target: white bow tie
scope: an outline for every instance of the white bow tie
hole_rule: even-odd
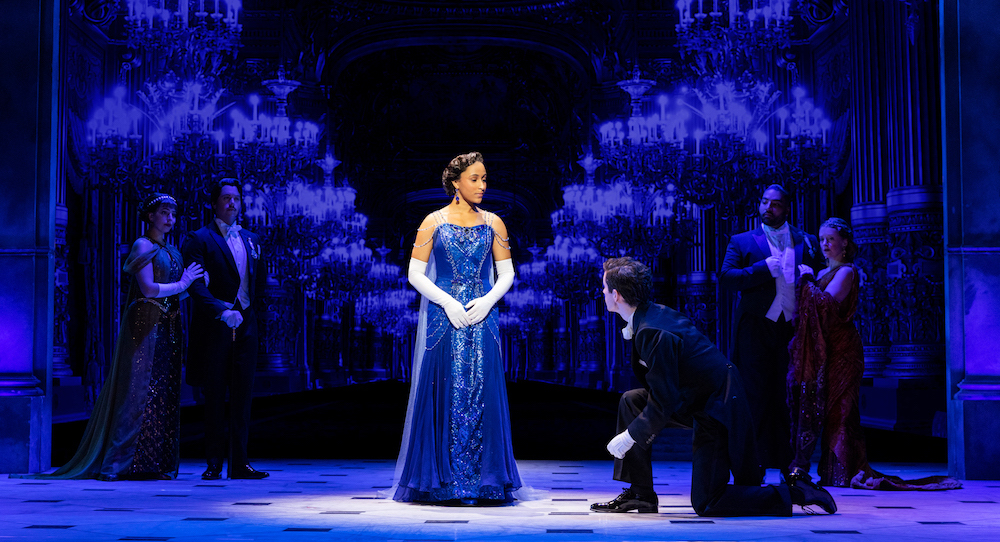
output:
[[[224,236],[225,238],[232,237],[238,239],[240,237],[239,233],[242,229],[241,225],[233,223],[235,224],[229,226]]]
[[[630,324],[621,330],[624,339],[627,340],[631,340],[633,337],[633,330],[631,324]]]

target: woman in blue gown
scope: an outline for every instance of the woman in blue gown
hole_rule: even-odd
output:
[[[24,478],[126,480],[175,479],[179,460],[180,398],[182,354],[182,333],[179,306],[185,291],[193,281],[206,276],[198,263],[184,269],[179,251],[164,240],[175,223],[176,202],[172,196],[152,193],[139,208],[139,218],[148,224],[145,234],[134,241],[122,271],[134,275],[124,305],[118,339],[108,375],[100,392],[79,447],[70,461],[51,474],[19,476]]]
[[[486,188],[486,171],[481,153],[469,153],[454,158],[443,173],[442,184],[451,198],[449,205],[427,216],[418,230],[408,273],[410,283],[423,295],[415,351],[410,398],[397,470],[398,487],[393,498],[398,501],[479,504],[510,503],[521,482],[513,455],[503,365],[500,352],[497,302],[511,286],[514,275],[506,226],[500,218],[479,208]]]

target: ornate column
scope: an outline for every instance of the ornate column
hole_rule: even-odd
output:
[[[863,341],[865,366],[864,378],[881,376],[882,372],[889,361],[889,328],[885,313],[888,305],[886,266],[888,253],[887,224],[886,205],[880,202],[855,204],[851,212],[851,222],[858,249],[855,264],[861,276],[858,306],[855,320]]]
[[[5,133],[5,144],[0,147],[0,160],[4,165],[4,210],[0,215],[0,297],[0,345],[0,436],[0,472],[13,473],[39,472],[49,468],[51,445],[51,383],[53,336],[56,178],[62,140],[58,137],[58,118],[61,59],[60,17],[63,13],[62,1],[15,4],[5,6],[5,17],[0,20],[0,48],[11,52],[0,75],[0,95],[16,97],[21,107],[8,107],[0,118],[0,132]]]
[[[585,313],[579,321],[580,338],[579,345],[579,350],[580,359],[576,377],[576,387],[594,388],[602,379],[602,368],[604,364],[605,353],[604,342],[604,321],[596,315],[595,306],[596,301],[588,300],[585,306]]]
[[[891,190],[888,195],[889,227],[889,259],[887,267],[889,311],[886,315],[891,343],[889,354],[890,363],[883,371],[884,376],[903,378],[940,377],[944,375],[944,307],[942,237],[942,198],[940,186],[910,186]]]
[[[267,280],[261,305],[265,307],[258,313],[258,331],[259,341],[258,366],[259,376],[282,375],[289,372],[294,362],[294,350],[298,327],[293,295],[279,282],[274,274],[269,274]]]
[[[335,301],[319,301],[323,311],[315,320],[314,324],[315,328],[313,336],[313,372],[312,377],[314,382],[319,382],[321,387],[330,386],[339,383],[338,362],[340,352],[341,324],[339,311]]]
[[[69,364],[69,328],[68,321],[70,316],[68,310],[69,279],[67,258],[66,229],[68,218],[68,209],[63,203],[57,203],[55,207],[55,232],[54,249],[55,261],[54,286],[54,311],[53,318],[54,322],[53,339],[53,378],[72,378],[73,372]],[[79,377],[72,383],[79,384]]]
[[[861,391],[862,422],[869,426],[931,435],[937,419],[943,419],[943,299],[941,171],[941,122],[938,63],[938,13],[927,1],[873,0],[851,2],[848,16],[852,62],[852,146],[853,214],[860,251],[858,264],[864,278],[857,321],[865,343],[867,381]]]
[[[705,215],[695,206],[693,216],[697,222],[697,235],[692,246],[687,249],[687,274],[678,274],[676,287],[677,309],[691,319],[699,330],[718,344],[717,338],[718,326],[717,295],[717,284],[716,275],[709,270],[709,250],[715,251],[714,242],[710,248],[707,241],[710,237],[707,230],[707,221],[712,218]]]
[[[997,235],[997,218],[1000,214],[1000,172],[997,168],[996,150],[1000,145],[996,122],[1000,116],[995,71],[996,58],[1000,57],[1000,40],[996,40],[996,22],[1000,9],[995,3],[969,0],[942,0],[941,5],[942,55],[941,80],[943,85],[945,216],[946,271],[947,373],[949,473],[961,479],[1000,479],[1000,438],[1000,320],[997,316],[1000,307],[1000,245]]]

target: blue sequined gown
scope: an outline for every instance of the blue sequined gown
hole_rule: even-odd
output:
[[[512,493],[522,485],[513,455],[504,373],[498,338],[498,311],[495,306],[483,322],[460,330],[453,328],[442,308],[429,303],[426,316],[426,343],[415,386],[405,460],[394,499],[398,501],[436,502],[453,500],[512,501]],[[481,296],[491,288],[493,231],[488,223],[468,228],[444,222],[438,224],[433,235],[432,259],[436,268],[435,284],[463,304]]]

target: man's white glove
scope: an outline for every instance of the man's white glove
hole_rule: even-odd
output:
[[[779,278],[782,274],[781,266],[779,257],[774,256],[770,256],[765,259],[765,262],[773,278]]]
[[[800,264],[798,267],[800,277],[805,278],[812,279],[815,275],[814,270],[808,265],[804,264]]]
[[[235,329],[239,327],[243,321],[243,315],[239,311],[228,309],[230,310],[225,310],[219,315],[219,319],[223,321],[228,327]]]
[[[434,284],[426,275],[427,263],[411,257],[408,273],[408,279],[410,283],[416,290],[430,301],[442,307],[452,325],[457,329],[461,329],[470,325],[470,321],[462,304]]]
[[[627,429],[625,430],[610,441],[607,446],[608,451],[617,459],[623,459],[625,455],[631,448],[635,444],[635,440],[631,436]]]
[[[488,315],[491,309],[510,288],[512,286],[514,278],[514,270],[511,257],[507,259],[495,262],[498,275],[497,279],[490,291],[481,297],[474,299],[465,305],[466,313],[472,326],[484,320]]]

